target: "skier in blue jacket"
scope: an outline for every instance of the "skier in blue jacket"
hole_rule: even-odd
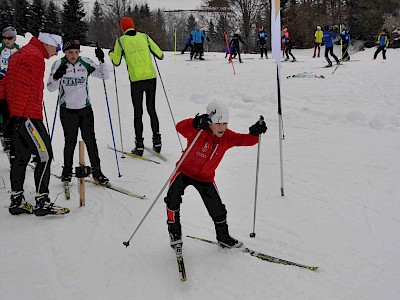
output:
[[[193,49],[193,46],[191,42],[192,40],[193,39],[191,33],[186,40],[185,42],[185,46],[183,50],[182,49],[181,54],[184,54],[188,47],[190,47],[192,53]]]
[[[333,46],[334,48],[333,40],[337,38],[336,34],[332,33],[328,25],[324,27],[323,40],[325,44],[325,57],[328,63],[329,64],[325,67],[330,67],[332,66],[332,62],[329,57],[328,54],[330,54],[335,60],[337,64],[340,64],[339,60],[335,54],[333,52]]]
[[[349,31],[346,25],[346,24],[343,23],[341,26],[341,32],[340,37],[342,44],[342,59],[343,61],[347,61],[350,60],[350,56],[348,52],[349,47],[351,43],[351,40]]]
[[[193,39],[194,44],[194,48],[192,52],[191,51],[190,59],[192,60],[194,55],[197,54],[199,55],[199,59],[202,60],[204,60],[203,55],[204,52],[203,47],[203,39],[207,39],[207,35],[198,27],[198,28],[193,31],[192,31],[191,35]]]
[[[382,51],[382,56],[385,61],[386,59],[386,48],[387,48],[389,44],[388,33],[386,29],[383,29],[383,30],[379,36],[377,41],[378,47],[375,53],[374,54],[374,60],[376,59],[378,54]]]

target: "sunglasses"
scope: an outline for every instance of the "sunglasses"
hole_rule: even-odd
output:
[[[2,38],[5,40],[12,40],[15,38],[13,37],[7,37],[3,36]]]

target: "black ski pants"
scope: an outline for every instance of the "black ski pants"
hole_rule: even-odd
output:
[[[7,101],[3,100],[0,100],[0,114],[2,118],[2,122],[0,125],[0,132],[3,132],[1,133],[6,134],[6,128],[9,121],[10,115],[7,104]]]
[[[267,46],[266,44],[262,44],[262,46],[260,43],[260,46],[261,58],[263,58],[263,52],[265,53],[265,57],[268,58],[267,51]]]
[[[26,168],[31,158],[31,154],[37,156],[37,164],[34,173],[35,184],[37,193],[49,193],[48,189],[50,177],[50,167],[53,155],[50,138],[46,129],[42,121],[35,119],[20,117],[12,117],[7,129],[11,131],[10,159],[11,163],[10,179],[12,191],[23,191],[23,187],[25,179]]]
[[[292,48],[293,46],[291,42],[290,41],[287,45],[286,43],[285,50],[286,59],[289,59],[289,55],[291,56],[294,61],[295,59],[295,58],[293,54],[292,53]]]
[[[142,139],[143,137],[143,123],[142,119],[143,113],[143,94],[146,93],[146,106],[150,119],[153,136],[159,133],[159,122],[157,114],[155,105],[156,87],[157,79],[155,78],[153,79],[143,80],[141,81],[131,82],[131,96],[134,109],[134,119],[135,135],[137,140]]]
[[[92,167],[100,167],[100,161],[94,128],[94,117],[92,107],[89,106],[81,109],[69,109],[64,107],[60,107],[60,118],[64,133],[65,144],[64,147],[64,167],[73,167],[73,162],[74,152],[76,147],[78,135],[78,130],[80,129],[82,138],[85,143],[90,161]]]
[[[374,54],[374,59],[376,59],[378,54],[382,51],[382,55],[383,59],[386,59],[386,46],[379,46]]]
[[[329,54],[334,58],[336,62],[339,62],[339,60],[335,54],[333,52],[333,46],[331,47],[325,47],[325,57],[329,65],[332,65],[332,61],[330,59],[328,55]]]
[[[222,202],[214,182],[204,182],[196,180],[181,173],[177,173],[171,181],[167,195],[164,200],[167,207],[168,224],[176,224],[180,226],[179,214],[180,206],[182,202],[182,197],[184,194],[184,190],[190,185],[196,188],[200,195],[212,220],[217,223],[220,223],[225,221],[227,217],[227,212],[225,206]]]

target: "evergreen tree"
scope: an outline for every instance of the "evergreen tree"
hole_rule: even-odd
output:
[[[38,37],[40,31],[42,31],[46,22],[45,11],[45,7],[43,1],[44,0],[33,0],[33,2],[31,6],[31,17],[28,22],[28,26],[29,30],[34,36]]]
[[[188,34],[193,31],[196,27],[196,22],[195,17],[191,14],[188,19],[186,25],[186,29]]]
[[[82,0],[67,0],[63,5],[62,19],[61,30],[64,36],[78,38],[82,44],[86,44],[88,27],[87,23],[84,21],[85,13]]]
[[[0,31],[1,31],[6,27],[12,24],[13,18],[13,14],[10,2],[8,1],[10,0],[2,0],[0,3]]]
[[[27,31],[28,27],[27,21],[31,18],[29,11],[30,10],[28,1],[26,0],[15,0],[14,7],[14,12],[15,10],[13,24],[19,35],[20,34],[24,36]]]
[[[60,25],[59,10],[53,1],[52,0],[50,1],[45,14],[46,18],[45,28],[53,28],[57,31],[60,31]]]
[[[96,0],[93,7],[92,16],[90,21],[89,32],[89,40],[93,42],[98,42],[101,47],[110,46],[112,43],[112,35],[107,32],[105,19],[104,14],[102,7],[98,1]]]

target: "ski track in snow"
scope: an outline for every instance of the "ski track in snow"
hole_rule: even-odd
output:
[[[227,103],[230,109],[230,129],[244,133],[263,114],[269,129],[262,137],[256,221],[256,239],[249,238],[253,223],[257,147],[233,148],[227,152],[216,174],[216,183],[227,210],[231,234],[252,249],[295,262],[319,266],[316,272],[261,261],[244,253],[238,253],[184,237],[184,255],[188,281],[180,283],[175,256],[169,245],[164,199],[165,190],[127,248],[121,243],[128,239],[171,174],[182,153],[160,80],[157,91],[157,105],[163,142],[163,153],[169,160],[158,165],[128,157],[122,160],[118,154],[122,177],[118,177],[114,153],[106,147],[112,142],[102,80],[90,78],[89,87],[95,118],[96,135],[104,173],[117,185],[147,197],[143,201],[86,183],[86,207],[79,208],[77,179],[71,187],[71,200],[65,200],[61,183],[52,176],[50,185],[51,197],[59,205],[71,208],[70,215],[58,217],[12,216],[8,213],[9,197],[9,165],[5,154],[0,154],[0,176],[4,178],[6,187],[0,190],[0,299],[313,299],[397,299],[399,292],[400,245],[399,186],[400,163],[397,157],[400,149],[399,87],[395,79],[400,65],[399,49],[387,49],[387,61],[370,61],[375,48],[352,54],[355,63],[343,63],[332,76],[333,68],[321,68],[327,63],[322,59],[311,59],[312,49],[292,51],[301,63],[282,63],[281,87],[285,138],[283,145],[285,197],[280,197],[280,179],[276,75],[276,66],[272,60],[259,60],[257,55],[243,54],[246,63],[240,64],[234,59],[236,76],[222,53],[205,53],[206,62],[187,61],[188,56],[166,52],[164,60],[158,64],[176,122],[203,112],[210,101],[217,100]],[[188,234],[215,240],[214,226],[196,190],[189,186],[182,197],[181,216],[184,236]],[[125,62],[116,69],[124,146],[124,151],[134,148],[133,111]],[[54,173],[61,173],[63,142],[63,132],[57,116],[53,145],[55,158],[51,168]],[[113,79],[106,82],[117,146],[120,141]],[[26,199],[34,204],[33,171],[28,167],[24,189]],[[57,95],[46,91],[44,95],[49,121],[52,121]],[[151,145],[151,133],[148,115],[143,113],[145,145]],[[285,78],[303,72],[323,75],[325,79]],[[82,47],[82,54],[96,61],[93,48]],[[52,60],[46,63],[46,81],[51,66]],[[22,44],[27,40],[18,36],[18,41]],[[150,159],[159,159],[146,152]],[[75,163],[79,159],[76,148]]]

